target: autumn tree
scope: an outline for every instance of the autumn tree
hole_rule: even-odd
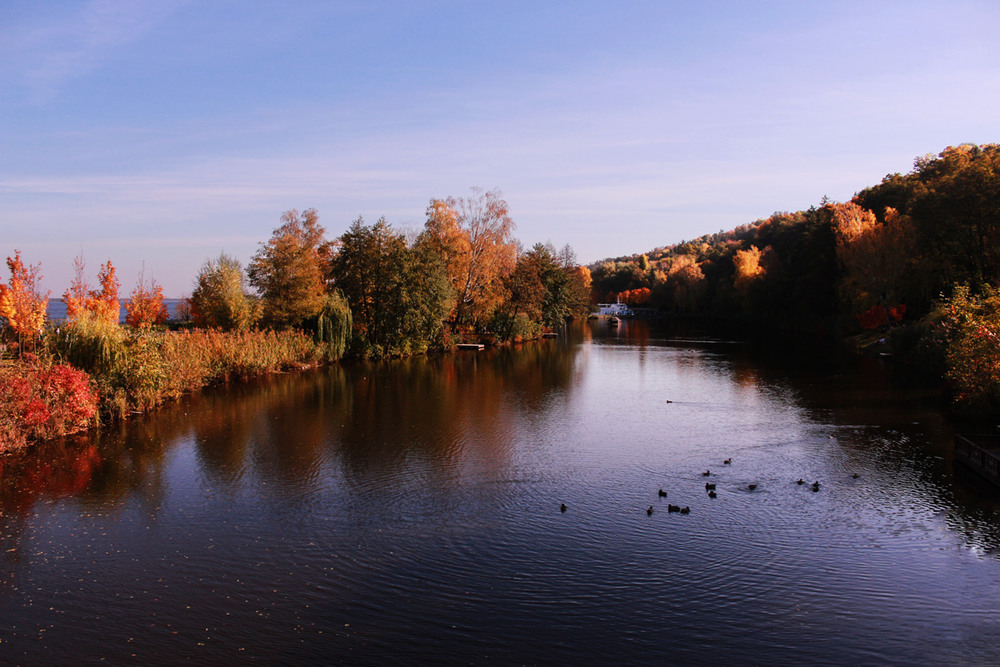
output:
[[[102,264],[98,276],[99,290],[91,290],[88,295],[86,309],[94,315],[98,321],[108,324],[117,324],[120,318],[121,304],[119,298],[119,291],[120,283],[116,276],[116,271],[110,260]]]
[[[253,326],[260,317],[260,307],[258,301],[247,289],[247,280],[242,267],[238,260],[224,253],[220,253],[219,257],[205,262],[198,273],[195,288],[189,300],[191,315],[196,327],[219,328],[225,330],[244,330]]]
[[[322,309],[325,302],[324,264],[321,252],[325,230],[319,223],[316,209],[308,209],[300,214],[297,210],[289,210],[281,217],[282,225],[275,229],[269,241],[261,244],[247,269],[248,280],[261,294],[263,319],[266,324],[276,327],[299,327],[305,320],[315,317]]]
[[[911,238],[909,232],[909,221],[893,209],[886,209],[885,223],[879,223],[873,212],[851,202],[833,206],[833,216],[837,240],[837,256],[843,268],[841,288],[843,298],[856,316],[875,309],[884,314],[887,322],[890,310],[898,307],[903,283],[911,257]]]
[[[121,306],[119,299],[119,282],[116,275],[116,271],[110,260],[101,265],[98,277],[99,290],[91,289],[85,278],[85,262],[82,256],[74,258],[74,278],[69,288],[64,292],[62,299],[66,305],[66,319],[69,324],[88,322],[106,325],[118,325]]]
[[[0,316],[21,341],[25,338],[32,338],[38,335],[44,325],[49,293],[41,294],[38,284],[42,277],[40,264],[26,266],[21,259],[20,251],[16,249],[14,258],[7,257],[7,265],[11,275],[7,285],[0,284]]]
[[[443,200],[432,200],[428,208],[428,220],[424,231],[433,236],[442,249],[442,257],[456,297],[455,325],[485,323],[504,299],[504,278],[514,270],[517,252],[513,232],[515,225],[509,213],[509,207],[498,191],[485,192],[473,187],[473,195],[467,198],[450,198]]]
[[[62,299],[66,306],[66,321],[73,322],[80,318],[86,310],[90,289],[85,276],[85,262],[81,254],[74,259],[74,278],[70,286],[63,295]]]
[[[518,257],[513,271],[505,278],[506,298],[501,306],[494,311],[491,327],[498,336],[503,339],[531,336],[537,334],[538,326],[531,323],[541,321],[543,307],[546,295],[546,289],[543,283],[536,258],[526,253],[521,253]]]
[[[654,298],[659,301],[662,307],[670,307],[679,312],[695,312],[700,307],[706,284],[705,276],[696,256],[692,254],[680,254],[674,256],[655,272],[658,276]]]
[[[165,323],[168,317],[168,311],[164,299],[161,286],[152,278],[147,282],[144,278],[144,268],[139,276],[137,284],[125,306],[127,312],[126,317],[126,323],[136,328],[149,328],[155,325],[161,325]]]

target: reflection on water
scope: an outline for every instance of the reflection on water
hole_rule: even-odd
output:
[[[513,349],[330,368],[207,392],[93,437],[77,437],[0,460],[0,622],[0,659],[12,662],[273,663],[494,662],[692,662],[708,656],[725,661],[995,663],[1000,629],[994,622],[1000,578],[1000,494],[951,460],[951,429],[933,394],[894,385],[878,361],[762,355],[746,345],[627,321],[615,330],[600,321],[572,329],[563,337]],[[689,506],[690,515],[668,512],[668,503]],[[716,484],[717,498],[707,496],[705,482]]]

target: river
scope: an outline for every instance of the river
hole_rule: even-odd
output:
[[[205,392],[116,428],[45,445],[30,455],[4,458],[0,488],[0,662],[31,664],[386,664],[566,664],[817,663],[996,664],[1000,659],[1000,493],[952,461],[950,425],[935,394],[893,382],[878,360],[843,360],[832,354],[772,356],[738,342],[655,329],[644,322],[627,321],[617,330],[593,321],[560,337],[509,349],[336,367]]]

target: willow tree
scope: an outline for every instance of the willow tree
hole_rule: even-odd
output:
[[[260,291],[264,323],[279,328],[300,326],[304,321],[319,315],[326,300],[323,262],[321,251],[325,231],[318,221],[318,214],[313,208],[300,213],[296,210],[288,210],[281,218],[282,223],[266,243],[261,243],[247,270],[250,283]]]

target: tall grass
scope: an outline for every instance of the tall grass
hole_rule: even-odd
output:
[[[71,324],[50,338],[50,348],[57,357],[91,374],[100,390],[102,412],[111,417],[121,417],[133,411],[143,411],[209,385],[310,364],[317,359],[319,352],[311,336],[298,331],[237,331],[231,332],[193,330],[178,332],[138,331],[90,323]]]

